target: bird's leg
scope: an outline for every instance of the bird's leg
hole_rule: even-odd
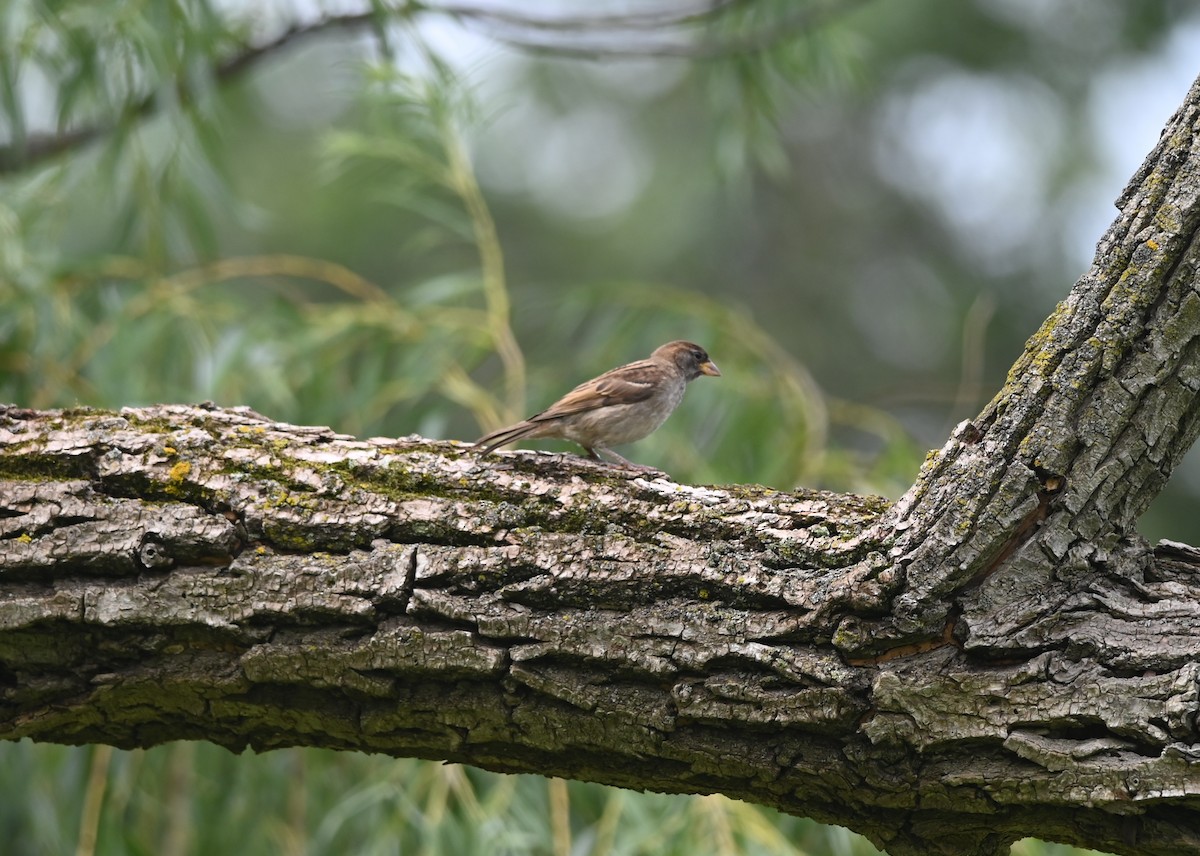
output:
[[[612,459],[611,462],[623,468],[638,472],[653,473],[661,474],[664,472],[654,467],[635,463],[630,461],[608,448],[597,444],[595,448],[603,452]],[[592,449],[588,449],[590,456],[597,460],[604,460]]]

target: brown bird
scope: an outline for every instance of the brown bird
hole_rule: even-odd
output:
[[[632,469],[649,471],[653,468],[632,463],[611,450],[611,446],[638,441],[660,427],[682,400],[688,382],[702,375],[720,376],[720,371],[702,347],[687,341],[673,341],[658,348],[647,358],[618,367],[578,386],[545,410],[523,421],[488,434],[477,441],[475,446],[479,454],[486,454],[500,446],[524,438],[546,438],[567,439],[579,444],[592,460],[603,460],[597,452],[603,452],[619,465]]]

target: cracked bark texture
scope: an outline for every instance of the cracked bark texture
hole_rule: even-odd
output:
[[[1026,834],[1133,855],[1200,852],[1200,551],[1180,544],[1145,545],[1132,526],[1197,435],[1197,226],[1200,221],[1200,86],[1195,86],[1128,190],[1087,274],[1032,339],[995,400],[928,460],[912,490],[894,506],[874,498],[744,487],[695,487],[631,476],[586,462],[527,452],[479,461],[454,443],[354,439],[323,429],[279,425],[244,409],[168,406],[120,411],[0,412],[0,737],[132,747],[192,737],[238,749],[314,745],[441,759],[671,792],[718,792],[854,828],[894,854],[998,854]]]

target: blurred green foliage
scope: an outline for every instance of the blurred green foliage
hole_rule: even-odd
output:
[[[1023,342],[1086,264],[1074,229],[1094,243],[1118,186],[1093,189],[1104,158],[1105,85],[1168,63],[1199,27],[1183,3],[1094,1],[1045,11],[1021,0],[801,3],[767,0],[727,4],[726,14],[624,29],[515,27],[496,17],[440,16],[419,4],[364,2],[353,25],[301,32],[349,4],[8,0],[0,17],[0,400],[36,407],[209,400],[360,435],[409,433],[466,439],[543,406],[577,382],[678,337],[705,344],[725,375],[693,386],[678,415],[630,454],[683,480],[813,486],[897,496],[911,482],[922,453],[991,397]],[[874,854],[859,836],[720,798],[665,797],[411,761],[312,751],[235,756],[208,745],[179,744],[144,752],[0,744],[0,815],[13,853],[743,853]],[[1147,529],[1194,542],[1195,500],[1184,486],[1161,500]],[[1020,856],[1079,852],[1022,841]],[[704,22],[694,60],[674,49]],[[1178,98],[1150,119],[1149,142]]]
[[[180,743],[152,751],[119,752],[101,746],[82,750],[19,744],[8,749],[0,777],[2,792],[28,794],[20,803],[7,800],[0,807],[9,853],[69,853],[80,836],[80,814],[63,810],[103,799],[95,852],[101,853],[378,854],[406,853],[505,856],[529,854],[631,854],[691,856],[704,853],[821,856],[832,853],[863,856],[880,852],[851,833],[720,797],[671,797],[530,776],[502,776],[459,766],[317,750],[234,755],[205,744]]]

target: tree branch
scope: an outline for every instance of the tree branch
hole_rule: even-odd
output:
[[[1120,213],[1099,244],[1091,268],[1027,344],[1004,388],[975,420],[961,424],[945,447],[928,460],[918,479],[882,526],[899,532],[891,554],[904,584],[888,620],[845,631],[859,634],[865,650],[943,635],[960,608],[972,622],[976,609],[1002,587],[1023,586],[1038,603],[1028,607],[1041,615],[1061,609],[1072,590],[1054,575],[1103,561],[1129,533],[1200,432],[1200,296],[1196,288],[1200,257],[1200,79],[1162,133],[1162,139],[1120,199]],[[972,628],[967,645],[1004,646],[1004,637],[981,636]]]
[[[593,30],[625,33],[685,26],[710,21],[737,6],[744,6],[754,0],[707,0],[690,6],[650,8],[619,13],[593,13],[581,12],[557,13],[549,16],[534,14],[519,9],[461,3],[433,2],[419,5],[423,10],[441,13],[460,19],[476,20],[484,23],[524,29],[572,33]]]
[[[575,458],[524,453],[480,460],[451,443],[354,439],[323,429],[276,425],[249,411],[167,406],[123,411],[5,412],[0,417],[0,737],[133,747],[177,739],[206,739],[234,749],[311,745],[460,761],[495,770],[535,772],[671,792],[719,792],[860,830],[894,854],[997,854],[1028,834],[1133,854],[1190,853],[1200,839],[1200,747],[1195,724],[1200,707],[1200,553],[1176,545],[1153,554],[1133,537],[1113,545],[1102,562],[1068,566],[1075,598],[1007,643],[1002,659],[958,639],[866,662],[852,659],[860,644],[844,627],[874,618],[892,579],[888,540],[878,540],[887,504],[877,499],[752,488],[695,487],[634,477]],[[992,611],[975,616],[971,635],[1019,618],[993,591]]]
[[[0,175],[26,170],[46,160],[79,148],[111,133],[124,121],[144,119],[158,111],[162,102],[159,93],[152,92],[126,106],[119,117],[114,117],[81,127],[52,133],[30,135],[22,141],[0,147]],[[255,45],[248,45],[240,52],[221,61],[212,69],[212,79],[219,84],[228,84],[281,51],[316,36],[339,30],[352,30],[375,23],[378,17],[372,12],[328,17],[309,24],[292,26],[268,41]],[[180,103],[187,104],[192,100],[193,94],[188,83],[182,79],[177,84]]]
[[[418,14],[438,14],[488,27],[490,36],[529,52],[575,58],[628,57],[671,57],[710,59],[757,53],[820,26],[834,16],[847,13],[867,0],[843,0],[805,7],[751,33],[731,38],[696,39],[694,29],[711,24],[748,0],[718,0],[704,5],[677,10],[652,10],[610,15],[579,14],[547,17],[506,9],[462,3],[406,3],[393,12],[392,21],[407,20]],[[105,137],[126,121],[143,119],[159,111],[163,101],[156,91],[128,104],[119,115],[76,128],[34,135],[0,147],[0,175],[22,171]],[[262,62],[303,41],[335,31],[353,30],[384,24],[376,11],[329,16],[309,24],[295,24],[264,43],[245,45],[241,51],[215,64],[210,77],[219,85],[234,81]],[[631,37],[663,29],[681,30],[682,40],[630,42]],[[189,103],[195,95],[183,77],[175,84],[181,105]]]
[[[748,5],[747,0],[729,0],[712,5],[705,13],[683,13],[663,22],[657,29],[677,29],[679,33],[676,39],[646,38],[648,27],[637,17],[594,19],[581,18],[551,21],[510,19],[501,17],[486,18],[495,28],[489,33],[492,37],[525,51],[541,55],[577,59],[650,58],[677,58],[695,60],[715,60],[761,53],[812,31],[838,17],[850,13],[871,0],[837,0],[803,5],[774,20],[735,36],[722,36],[714,33],[696,34],[697,25],[712,25],[735,7]],[[440,7],[460,19],[469,20],[475,16],[471,7]],[[550,36],[521,33],[521,28],[536,31],[553,30]],[[562,38],[565,31],[570,38]]]

